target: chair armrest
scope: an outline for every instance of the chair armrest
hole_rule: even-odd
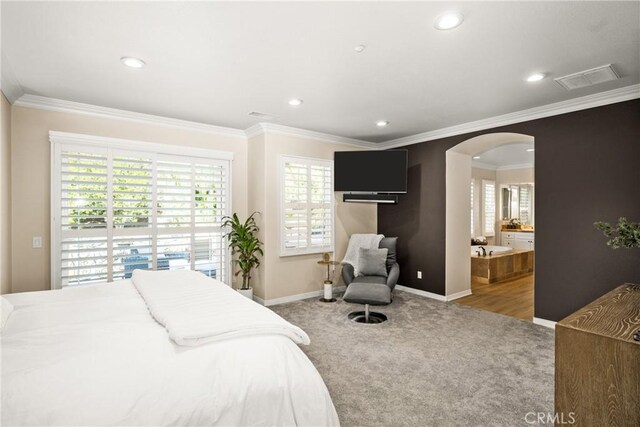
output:
[[[351,264],[343,264],[342,269],[342,277],[344,281],[347,286],[353,281],[355,277],[354,268]]]
[[[399,264],[395,263],[390,269],[388,273],[387,282],[387,286],[388,286],[393,290],[396,285],[399,278],[400,269],[399,268]]]

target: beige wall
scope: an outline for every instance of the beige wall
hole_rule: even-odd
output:
[[[469,255],[470,243],[470,203],[471,159],[470,155],[449,150],[446,154],[446,211],[445,274],[445,297],[457,296],[470,290],[471,280],[471,259]],[[460,228],[458,224],[466,224],[465,228]]]
[[[267,134],[265,142],[265,176],[264,183],[266,200],[264,214],[265,235],[264,280],[264,298],[270,300],[277,298],[320,290],[327,270],[316,263],[321,258],[320,254],[303,255],[280,257],[279,252],[280,245],[279,166],[280,154],[332,160],[335,151],[358,150],[354,147],[317,141],[312,139],[274,134]],[[342,193],[335,192],[335,250],[334,259],[341,260],[345,254],[349,236],[354,233],[375,233],[377,229],[377,205],[342,202]],[[340,274],[339,266],[336,271],[336,276]]]
[[[500,170],[496,171],[496,182],[498,189],[501,184],[513,184],[534,183],[534,168],[530,167],[532,168],[528,168],[505,170]]]
[[[258,234],[260,241],[264,243],[266,240],[267,230],[265,229],[267,212],[266,211],[266,199],[267,195],[266,176],[265,151],[266,135],[260,134],[248,139],[248,214],[255,212],[260,212],[255,218],[260,230]],[[252,274],[250,283],[254,290],[254,294],[261,299],[265,300],[265,278],[267,266],[265,260],[261,258],[261,264]]]
[[[0,93],[1,113],[0,136],[0,293],[3,294],[11,292],[11,107],[4,95]]]
[[[487,169],[472,167],[472,178],[480,180],[484,179],[485,180],[491,180],[495,181],[496,179],[496,171]]]
[[[12,179],[12,292],[32,291],[50,289],[50,144],[47,133],[52,130],[159,143],[178,144],[186,146],[234,152],[232,206],[233,210],[244,216],[247,211],[247,143],[245,139],[207,133],[113,119],[93,117],[79,114],[55,112],[13,106],[11,135]],[[43,249],[32,249],[33,236],[43,236]]]
[[[279,257],[279,158],[281,154],[333,160],[333,151],[358,149],[353,147],[305,138],[267,133],[245,139],[120,120],[18,107],[13,107],[12,112],[11,143],[13,167],[11,172],[12,206],[12,292],[19,292],[50,289],[50,144],[47,133],[51,130],[169,144],[182,144],[186,146],[234,152],[232,210],[244,218],[254,210],[262,213],[256,218],[261,229],[260,238],[265,244],[265,254],[260,268],[253,274],[252,285],[256,296],[268,300],[320,290],[325,270],[316,264],[320,254],[285,257]],[[361,204],[343,204],[341,193],[336,193],[336,259],[341,260],[346,250],[349,236],[354,233],[377,232],[377,209],[375,205]],[[32,239],[36,236],[43,236],[43,249],[32,249]],[[238,287],[240,278],[234,278],[234,285]]]

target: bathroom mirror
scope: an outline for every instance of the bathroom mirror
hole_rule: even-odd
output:
[[[501,185],[501,220],[508,220],[514,218],[519,218],[522,224],[529,225],[533,225],[534,216],[533,207],[534,188],[533,184],[507,184]]]

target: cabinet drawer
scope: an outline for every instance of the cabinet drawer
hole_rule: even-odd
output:
[[[520,235],[517,235],[516,238],[518,240],[534,242],[534,237],[533,235],[529,235],[524,234]]]

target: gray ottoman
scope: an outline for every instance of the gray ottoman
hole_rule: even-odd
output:
[[[381,283],[376,283],[373,280],[359,281],[357,277],[348,287],[343,297],[344,301],[351,303],[365,304],[365,310],[361,311],[353,312],[348,315],[350,319],[359,323],[382,323],[388,319],[383,313],[369,311],[369,305],[386,305],[391,303],[391,289],[386,283],[386,278],[380,277]],[[371,276],[366,279],[373,279]]]

